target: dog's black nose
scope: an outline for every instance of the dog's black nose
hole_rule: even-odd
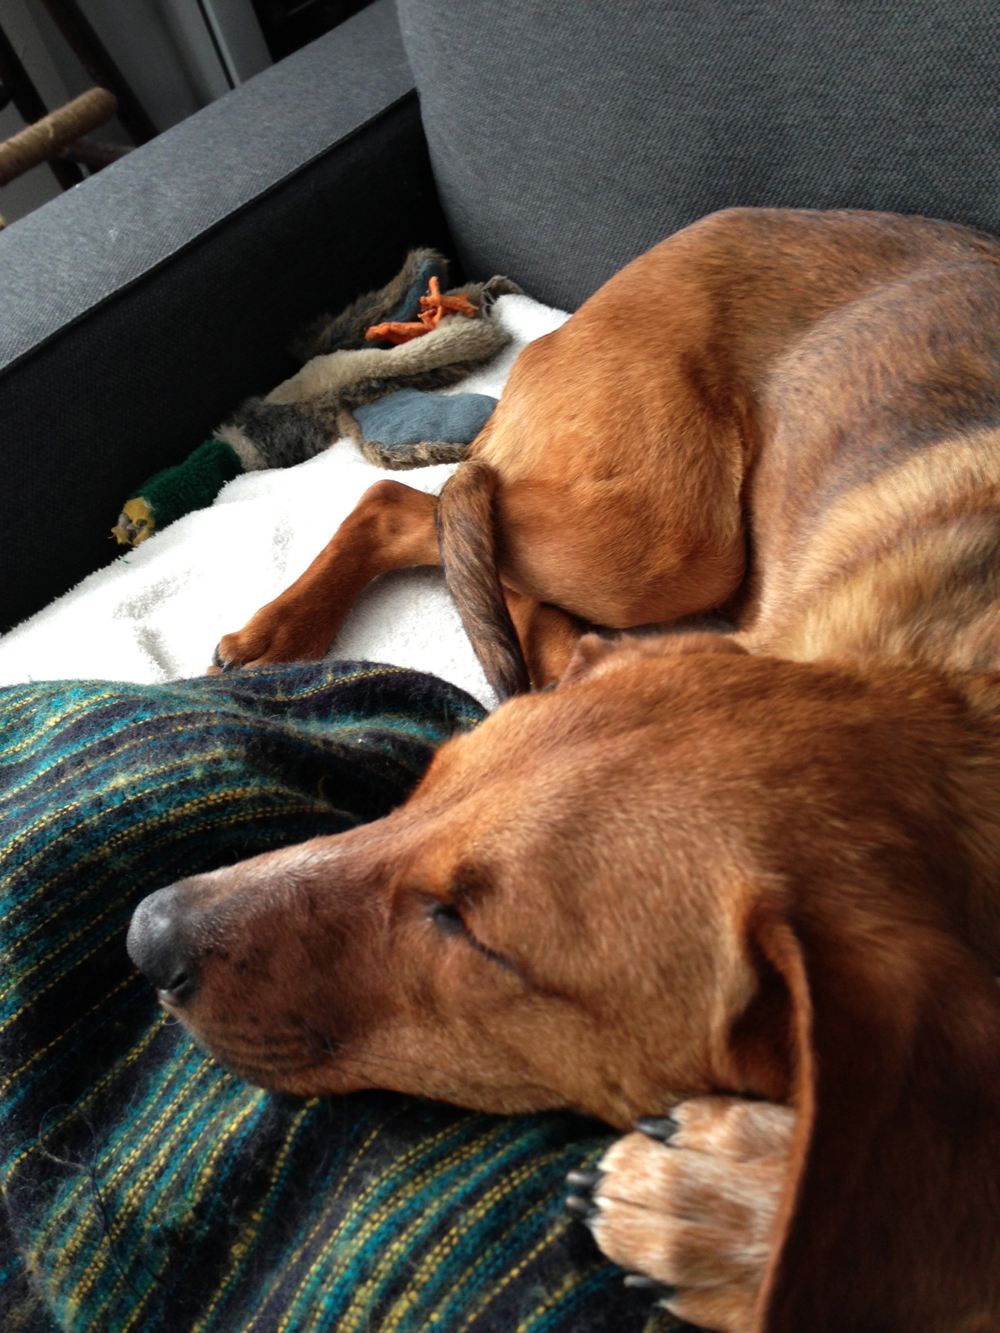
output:
[[[127,936],[126,947],[132,962],[152,983],[168,1003],[178,1005],[188,1002],[196,992],[198,981],[196,960],[184,928],[184,916],[178,901],[182,886],[173,885],[157,891],[145,898],[134,912]]]

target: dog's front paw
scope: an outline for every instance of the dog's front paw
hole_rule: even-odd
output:
[[[243,666],[272,664],[296,661],[322,660],[329,648],[333,634],[320,617],[312,614],[308,604],[300,606],[285,594],[260,609],[241,630],[223,636],[216,647],[208,674],[217,674]]]
[[[640,1120],[639,1131],[619,1139],[602,1158],[596,1171],[571,1173],[569,1181],[576,1191],[567,1205],[588,1224],[601,1250],[622,1267],[640,1276],[630,1281],[647,1287],[672,1314],[720,1333],[747,1333],[752,1329],[759,1292],[770,1255],[778,1214],[785,1189],[795,1114],[784,1106],[730,1097],[698,1097],[680,1104],[668,1116]]]

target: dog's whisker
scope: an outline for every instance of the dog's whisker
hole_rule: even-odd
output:
[[[231,1072],[250,1082],[269,1087],[271,1081],[268,1076],[274,1074],[283,1079],[315,1068],[314,1062],[307,1060],[276,1069],[265,1062],[249,1062],[216,1052],[212,1052],[213,1058]]]
[[[214,1046],[211,1052],[214,1058],[228,1067],[270,1072],[282,1076],[315,1066],[315,1061],[301,1056],[297,1058],[274,1059],[267,1052],[256,1055],[248,1055],[244,1053],[237,1053]]]
[[[340,1054],[348,1056],[353,1063],[367,1064],[376,1067],[380,1067],[393,1071],[401,1071],[412,1074],[414,1065],[412,1061],[391,1057],[383,1053],[366,1050],[353,1043],[340,1041],[325,1035],[320,1039],[328,1061],[335,1063]]]

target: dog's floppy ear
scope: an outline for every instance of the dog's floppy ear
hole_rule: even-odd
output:
[[[910,1327],[953,1333],[983,1333],[1000,1328],[1000,1226],[998,1222],[997,1163],[1000,1153],[1000,1007],[996,982],[962,945],[921,925],[849,940],[778,917],[757,921],[751,933],[764,961],[788,991],[793,1096],[798,1118],[786,1195],[755,1324],[758,1333],[895,1333]]]
[[[590,675],[603,663],[612,657],[618,660],[632,660],[643,657],[656,658],[686,654],[725,653],[744,655],[747,651],[727,634],[695,631],[691,632],[637,636],[627,635],[610,639],[594,633],[584,634],[578,642],[572,657],[559,680],[560,686],[571,684]]]
[[[580,638],[566,667],[559,679],[559,686],[571,684],[588,676],[596,665],[620,649],[621,640],[605,638],[595,633],[587,633]]]

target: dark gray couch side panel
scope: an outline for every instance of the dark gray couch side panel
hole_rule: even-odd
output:
[[[391,0],[380,0],[354,19],[0,235],[0,631],[26,617],[118,553],[108,534],[124,499],[153,472],[182,459],[250,393],[265,392],[293,369],[286,345],[299,324],[389,279],[414,244],[453,248],[435,191],[415,96]]]
[[[391,0],[380,0],[325,37],[273,67],[99,174],[0,233],[0,367],[6,366],[143,275],[276,186],[410,92],[413,85]]]
[[[390,279],[414,244],[452,248],[435,192],[415,100],[412,96],[227,220],[0,374],[0,629],[17,623],[118,553],[108,534],[123,501],[152,473],[187,456],[248,394],[266,392],[295,368],[286,351],[290,336],[303,321]]]
[[[635,0],[398,0],[403,35],[418,88],[436,179],[461,255],[473,275],[506,272],[547,302],[574,308],[626,261],[703,214],[728,205],[869,208],[930,215],[1000,231],[1000,9],[990,0]]]

